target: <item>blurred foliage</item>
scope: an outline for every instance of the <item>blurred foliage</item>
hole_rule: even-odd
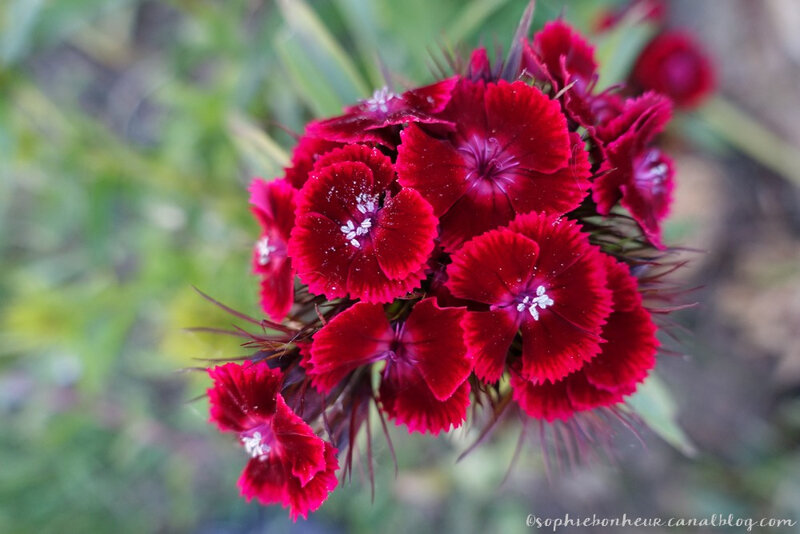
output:
[[[383,84],[384,69],[398,86],[429,81],[441,51],[479,44],[506,46],[526,2],[519,0],[406,0],[330,0],[305,3],[294,0],[69,0],[5,0],[0,6],[0,410],[0,532],[228,532],[287,531],[285,511],[244,504],[234,484],[245,458],[206,424],[205,401],[193,401],[207,386],[204,374],[176,370],[209,364],[204,359],[242,356],[235,338],[186,332],[185,326],[227,326],[234,321],[196,295],[193,285],[245,313],[257,314],[256,281],[249,274],[250,244],[257,230],[246,207],[246,184],[251,176],[279,174],[295,132],[312,116],[331,114]],[[372,505],[367,482],[337,492],[312,522],[316,531],[371,532],[379,521],[386,531],[426,531],[434,524],[445,530],[499,532],[519,529],[532,504],[506,486],[497,490],[514,450],[516,435],[475,453],[451,470],[463,441],[440,440],[433,446],[397,431],[402,474],[396,483],[385,446],[378,446],[377,491]],[[615,32],[597,50],[609,58],[609,80],[623,71],[630,55],[614,56],[613,49],[639,47]],[[600,3],[570,2],[570,21],[587,28]],[[535,26],[562,13],[563,1],[539,0]],[[536,454],[519,464],[538,473]],[[653,412],[672,410],[654,400]]]

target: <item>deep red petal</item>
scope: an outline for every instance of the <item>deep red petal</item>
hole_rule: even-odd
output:
[[[294,271],[290,258],[278,262],[274,269],[267,275],[262,278],[260,288],[260,301],[263,311],[274,321],[282,321],[288,313],[294,301]]]
[[[394,179],[395,175],[394,168],[390,159],[377,148],[362,144],[350,144],[333,150],[318,158],[314,166],[314,172],[318,172],[334,163],[355,162],[363,163],[372,171],[374,189],[380,191],[388,187]]]
[[[613,294],[613,309],[614,313],[628,311],[633,311],[640,307],[642,303],[642,297],[639,291],[637,278],[632,275],[627,264],[618,261],[612,256],[608,255],[604,255],[608,279],[608,286]]]
[[[468,382],[464,381],[447,400],[441,401],[436,398],[418,371],[408,366],[402,370],[400,365],[390,364],[388,376],[384,376],[379,391],[381,405],[388,416],[398,424],[405,424],[410,432],[429,433],[436,436],[442,431],[448,432],[451,427],[457,428],[464,422],[469,401],[470,386]]]
[[[300,516],[307,520],[308,513],[317,510],[338,485],[338,480],[335,474],[339,467],[335,447],[324,441],[325,470],[318,472],[305,486],[301,486],[296,478],[290,478],[288,486],[288,500],[290,508],[290,516],[294,522]]]
[[[315,122],[307,128],[308,132],[313,135],[339,144],[350,143],[375,143],[394,148],[397,142],[397,133],[390,128],[382,128],[393,121],[387,121],[385,117],[374,117],[369,113],[362,112],[360,105],[349,109],[347,113],[343,115]]]
[[[521,168],[546,173],[552,173],[566,166],[571,156],[571,145],[565,117],[558,102],[551,100],[539,90],[522,82],[509,83],[501,81],[496,84],[489,84],[486,91],[485,102],[488,125],[487,135],[494,135],[506,147],[505,151],[515,157]]]
[[[482,81],[471,81],[461,78],[453,91],[451,100],[443,112],[442,117],[456,124],[456,129],[457,138],[462,141],[468,140],[476,135],[484,138],[489,131],[485,105],[485,94],[487,85]]]
[[[472,183],[472,187],[454,203],[452,207],[440,218],[441,233],[440,238],[443,247],[449,251],[454,251],[459,249],[463,243],[478,235],[508,223],[514,217],[515,212],[505,191],[504,184],[480,180]]]
[[[416,190],[404,188],[400,193],[387,200],[383,208],[379,211],[375,227],[372,232],[377,260],[386,277],[393,279],[402,279],[419,270],[426,261],[433,248],[437,230],[437,221],[430,206]]]
[[[507,191],[508,196],[516,213],[525,213],[533,211],[555,214],[564,214],[579,206],[591,185],[589,178],[591,174],[591,166],[587,152],[584,147],[584,142],[577,133],[570,133],[572,146],[570,162],[561,169],[549,174],[538,173],[533,171],[526,172],[520,171],[515,179],[508,184]]]
[[[229,363],[206,370],[213,381],[213,386],[207,391],[210,405],[210,421],[216,423],[221,430],[240,432],[267,421],[274,415],[276,408],[276,398],[279,392],[283,378],[279,369],[271,369],[264,363],[252,363],[246,360],[243,364]]]
[[[567,385],[567,392],[572,405],[576,411],[590,410],[595,408],[617,404],[623,400],[623,395],[617,392],[613,392],[597,388],[588,381],[584,372],[581,371],[567,377],[565,381]]]
[[[567,389],[567,384],[564,380],[554,384],[548,383],[535,383],[525,379],[517,373],[511,373],[510,377],[513,399],[518,403],[525,413],[531,417],[551,422],[557,419],[568,420],[575,412],[570,400]]]
[[[443,309],[436,305],[434,298],[427,298],[416,304],[404,325],[402,341],[406,356],[414,362],[434,397],[441,401],[447,400],[467,378],[472,370],[472,363],[467,354],[461,323],[465,310],[458,308],[449,308]]]
[[[302,282],[308,285],[309,291],[315,294],[324,294],[329,300],[347,295],[347,279],[353,257],[357,252],[347,241],[338,224],[327,217],[312,212],[298,217],[289,242],[288,250],[298,275]]]
[[[474,362],[474,371],[477,377],[488,383],[495,382],[500,379],[505,369],[505,362],[509,349],[518,329],[518,324],[514,313],[504,310],[483,312],[467,312],[462,321],[465,342],[470,359]]]
[[[263,505],[280,504],[285,508],[289,503],[288,490],[288,482],[291,477],[278,455],[273,454],[262,460],[255,458],[250,459],[239,478],[238,484],[242,495],[248,502],[255,498]]]
[[[672,106],[668,97],[654,92],[648,92],[636,98],[626,100],[621,113],[597,131],[599,136],[605,143],[611,143],[625,136],[636,139],[632,150],[639,151],[653,140],[664,128],[671,118]]]
[[[249,186],[250,196],[250,204],[256,208],[255,213],[264,230],[276,230],[283,240],[287,241],[294,223],[295,213],[295,199],[296,191],[289,182],[283,179],[267,182],[261,179],[254,179]]]
[[[365,250],[355,256],[350,266],[347,282],[347,289],[352,299],[357,298],[369,303],[390,303],[394,298],[403,296],[420,286],[420,282],[426,277],[422,267],[418,270],[401,279],[391,279],[385,274],[378,261],[377,253],[374,249],[370,250]]]
[[[293,152],[291,163],[293,164],[285,170],[285,177],[294,188],[299,189],[303,187],[316,160],[319,156],[342,145],[339,143],[307,135],[303,135],[300,139]],[[308,127],[313,127],[314,123],[310,123]]]
[[[661,241],[661,221],[668,215],[671,203],[674,186],[674,168],[671,160],[656,149],[652,149],[637,158],[638,164],[634,170],[632,180],[621,185],[620,189],[622,194],[621,205],[628,210],[641,227],[645,235],[652,244],[658,248],[663,248]],[[656,177],[653,171],[647,166],[658,166],[659,170]],[[658,154],[652,163],[647,162],[651,154]]]
[[[324,442],[303,419],[288,407],[282,396],[278,394],[275,414],[271,424],[279,449],[270,453],[280,455],[284,464],[289,468],[292,476],[298,479],[300,486],[304,486],[319,472],[325,469]]]
[[[542,30],[534,35],[533,44],[540,62],[544,64],[556,83],[559,90],[571,81],[567,76],[573,75],[578,77],[585,82],[591,80],[596,71],[597,67],[594,57],[594,49],[579,33],[561,20],[546,23]],[[562,64],[566,72],[562,73]]]
[[[328,165],[318,171],[312,172],[311,178],[307,181],[297,198],[296,214],[298,218],[306,213],[318,213],[341,225],[351,219],[356,209],[358,195],[364,193],[372,194],[375,189],[373,174],[368,166],[360,162],[341,162]],[[323,248],[328,244],[322,244]]]
[[[398,147],[398,153],[396,167],[399,184],[416,189],[433,207],[435,215],[440,216],[445,213],[456,200],[466,192],[468,185],[466,181],[466,171],[463,160],[454,146],[448,141],[436,139],[428,135],[417,125],[411,124],[401,132],[401,143]]]
[[[250,460],[242,473],[238,484],[242,494],[248,502],[255,497],[263,505],[280,504],[284,508],[290,508],[290,517],[295,521],[301,516],[307,519],[308,513],[317,510],[339,483],[334,473],[339,468],[335,449],[328,442],[322,442],[324,449],[323,453],[325,462],[324,469],[320,471],[304,485],[290,473],[277,455],[270,455],[263,461],[256,458]]]
[[[372,361],[386,350],[393,335],[382,305],[359,302],[336,316],[314,335],[311,350],[311,367],[309,371],[314,385],[321,391],[328,392],[353,370]]]
[[[595,386],[605,390],[627,394],[631,393],[636,389],[636,385],[644,380],[655,364],[655,355],[659,345],[656,335],[656,328],[649,313],[640,306],[633,311],[617,312],[611,315],[603,330],[603,337],[606,341],[600,354],[585,366],[584,371],[589,382]]]
[[[488,232],[468,242],[452,256],[452,263],[447,270],[449,279],[446,285],[454,296],[493,305],[508,305],[527,285],[532,276],[539,252],[539,245],[531,239],[506,229],[501,229]]]
[[[555,309],[548,309],[548,313],[542,312],[538,321],[528,318],[523,321],[521,327],[523,344],[522,349],[522,375],[541,383],[547,380],[555,382],[578,370],[600,353],[602,339],[598,332],[584,330],[555,312]]]
[[[451,99],[452,93],[459,79],[458,77],[451,77],[423,87],[412,89],[402,94],[401,97],[408,109],[413,110],[418,113],[431,114],[435,114],[440,112],[444,109]]]

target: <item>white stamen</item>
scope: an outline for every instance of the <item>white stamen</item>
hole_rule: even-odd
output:
[[[269,258],[270,254],[276,250],[276,247],[269,245],[269,240],[267,236],[264,236],[256,242],[256,251],[258,255],[258,264],[262,266],[269,264]]]
[[[379,111],[383,113],[388,113],[388,102],[394,98],[397,98],[397,95],[389,91],[387,86],[385,86],[380,89],[375,90],[372,97],[364,102],[368,110],[372,112]]]
[[[554,304],[554,300],[546,294],[546,289],[542,284],[536,288],[536,297],[531,298],[527,296],[516,306],[517,311],[522,312],[526,307],[534,320],[538,321],[540,316],[539,313],[539,309],[543,310]]]
[[[340,226],[340,230],[351,245],[360,249],[360,241],[356,238],[362,236],[367,235],[372,227],[372,217],[366,217],[356,226],[352,220],[348,220],[344,225]],[[378,195],[371,195],[367,193],[360,193],[356,198],[356,209],[363,214],[372,214],[378,209]]]
[[[270,451],[270,447],[266,444],[262,442],[262,436],[260,432],[255,432],[252,437],[242,436],[241,440],[248,455],[253,458],[257,458],[262,461],[265,460]]]

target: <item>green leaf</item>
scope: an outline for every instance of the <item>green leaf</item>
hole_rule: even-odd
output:
[[[278,4],[283,14],[292,36],[300,46],[291,52],[296,53],[302,50],[310,60],[311,64],[317,69],[327,85],[333,90],[342,102],[351,103],[361,98],[367,97],[370,92],[368,86],[349,57],[310,7],[302,0],[279,0]]]
[[[316,68],[312,59],[306,54],[296,36],[284,31],[279,33],[274,41],[276,54],[302,99],[316,117],[330,116],[340,113],[345,101],[335,92],[322,72]]]
[[[8,64],[14,61],[23,55],[27,48],[36,22],[44,4],[44,0],[14,0],[0,13],[2,25],[0,25],[2,38],[0,40],[0,62]]]
[[[335,0],[336,7],[343,15],[343,21],[347,26],[361,57],[361,63],[372,86],[377,87],[382,86],[385,82],[383,76],[378,67],[379,52],[382,40],[379,31],[379,26],[375,2],[368,0]]]
[[[730,146],[787,179],[800,185],[800,155],[797,148],[769,129],[756,119],[722,97],[717,96],[708,101],[697,113],[698,117],[721,139]]]
[[[677,409],[674,401],[669,391],[656,375],[651,375],[639,388],[636,393],[628,401],[629,405],[654,432],[681,452],[687,456],[694,457],[697,452],[695,447],[677,423],[676,418]]]
[[[459,15],[453,22],[446,33],[448,43],[457,45],[461,43],[484,25],[486,19],[506,4],[509,0],[473,0],[467,4],[459,11]]]
[[[289,162],[289,156],[272,137],[242,116],[238,114],[232,114],[227,121],[228,130],[237,149],[250,161],[258,175],[268,177],[280,174],[282,170]]]
[[[641,51],[653,36],[656,30],[654,26],[641,20],[641,14],[636,10],[631,10],[613,29],[600,36],[595,50],[596,60],[598,64],[599,77],[596,88],[600,91],[626,80],[633,67],[635,61]]]

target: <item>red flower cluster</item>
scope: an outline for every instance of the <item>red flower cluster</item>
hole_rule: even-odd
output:
[[[359,428],[369,424],[370,406],[409,431],[435,435],[465,424],[469,407],[514,402],[524,415],[545,421],[568,420],[583,412],[616,405],[633,393],[655,364],[656,328],[640,292],[640,276],[652,266],[654,248],[661,248],[660,223],[668,213],[674,166],[655,144],[671,113],[670,100],[653,92],[627,99],[617,92],[596,92],[597,67],[592,46],[563,21],[548,24],[530,40],[520,39],[504,64],[491,66],[484,50],[476,50],[462,72],[431,85],[396,94],[385,87],[337,117],[310,123],[297,144],[284,177],[251,184],[251,203],[262,230],[253,252],[253,270],[261,277],[262,331],[246,344],[257,349],[250,362],[212,368],[211,417],[223,431],[236,433],[250,460],[239,483],[245,497],[290,507],[293,519],[317,508],[336,486],[336,449],[350,451]],[[618,203],[629,212],[639,229],[615,211]]]

